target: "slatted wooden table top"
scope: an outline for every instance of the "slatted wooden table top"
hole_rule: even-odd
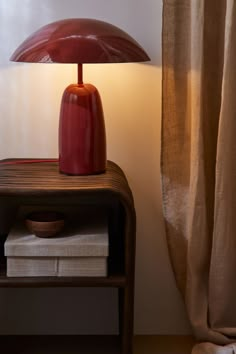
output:
[[[8,195],[13,195],[28,194],[46,191],[48,193],[52,192],[53,193],[62,191],[65,192],[79,192],[88,191],[92,192],[102,190],[112,191],[114,193],[122,194],[126,200],[132,203],[132,194],[130,190],[125,176],[122,170],[113,161],[108,161],[106,172],[98,175],[80,176],[70,176],[59,173],[58,162],[48,162],[17,164],[0,164],[0,196]]]

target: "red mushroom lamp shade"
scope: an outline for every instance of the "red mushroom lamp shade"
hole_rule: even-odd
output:
[[[10,60],[18,62],[57,63],[74,63],[78,64],[78,79],[76,84],[69,85],[65,90],[62,98],[60,115],[59,130],[59,166],[60,172],[71,175],[87,175],[101,173],[105,171],[106,167],[106,142],[105,127],[101,99],[97,89],[92,84],[83,84],[82,63],[111,63],[134,62],[142,62],[150,60],[148,56],[140,45],[131,37],[127,33],[115,26],[105,22],[92,19],[76,19],[67,19],[51,23],[41,28],[26,39],[16,50],[12,55]]]

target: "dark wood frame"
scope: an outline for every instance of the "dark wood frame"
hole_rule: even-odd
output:
[[[22,164],[0,164],[0,249],[1,253],[0,264],[0,287],[101,287],[114,287],[119,289],[119,326],[121,342],[121,354],[132,354],[133,330],[134,288],[135,253],[135,241],[136,219],[133,198],[126,178],[123,172],[114,162],[108,161],[106,173],[102,174],[89,176],[67,176],[59,173],[57,163],[51,162],[30,163]],[[108,277],[42,277],[10,278],[6,276],[5,258],[3,254],[4,241],[14,220],[19,206],[24,205],[61,205],[65,204],[74,205],[89,205],[106,206],[111,213],[111,230],[110,234],[111,250],[110,268]],[[123,240],[117,250],[112,245],[113,233]]]

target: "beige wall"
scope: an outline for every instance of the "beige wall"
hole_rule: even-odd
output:
[[[0,158],[13,157],[48,157],[57,156],[57,135],[59,106],[62,93],[66,85],[75,81],[77,68],[67,65],[50,65],[9,63],[8,58],[12,52],[26,36],[43,25],[58,19],[73,17],[89,17],[105,20],[121,27],[134,37],[146,50],[152,59],[151,64],[87,65],[84,71],[84,80],[97,86],[102,96],[106,122],[108,149],[108,158],[117,162],[125,171],[134,194],[137,213],[137,251],[135,307],[135,332],[149,334],[181,334],[188,333],[189,329],[183,305],[175,286],[168,258],[164,230],[161,205],[159,160],[160,150],[161,78],[161,0],[39,0],[0,0],[0,140]],[[113,332],[117,330],[116,314],[113,310],[117,292],[105,289],[96,290],[96,301],[93,300],[93,291],[86,289],[55,289],[7,290],[0,290],[0,318],[6,321],[0,321],[0,333],[29,333],[44,332],[48,333]],[[100,313],[105,313],[103,320],[99,323]],[[82,305],[74,310],[75,304]],[[90,314],[96,312],[95,318]]]

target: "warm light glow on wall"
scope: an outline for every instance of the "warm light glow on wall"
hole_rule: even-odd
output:
[[[55,64],[51,65],[39,64],[21,64],[12,63],[5,69],[1,69],[0,84],[4,89],[0,99],[2,116],[8,118],[0,120],[0,129],[3,133],[0,142],[0,158],[11,156],[19,157],[26,156],[56,157],[58,153],[57,139],[58,121],[61,97],[65,87],[77,80],[77,66],[73,64]],[[140,143],[142,131],[148,129],[145,116],[148,108],[149,115],[157,115],[156,95],[158,91],[159,84],[155,77],[159,68],[145,64],[123,63],[121,64],[90,64],[84,65],[84,82],[94,84],[98,89],[102,98],[107,134],[108,158],[113,154],[120,155],[119,151],[123,149],[124,144],[120,144],[121,139],[127,141],[131,151],[138,151],[136,145]],[[150,82],[157,88],[150,93],[148,89]],[[7,103],[11,96],[11,105]],[[129,155],[127,150],[127,159]]]
[[[146,64],[137,64],[131,63],[127,64],[89,65],[85,66],[84,80],[89,82],[91,79],[98,89],[102,97],[106,123],[107,137],[108,158],[119,160],[122,155],[122,161],[127,160],[127,164],[129,164],[128,160],[133,161],[134,164],[144,158],[142,164],[152,157],[156,152],[160,142],[159,133],[161,102],[157,102],[157,97],[161,97],[161,68]]]

